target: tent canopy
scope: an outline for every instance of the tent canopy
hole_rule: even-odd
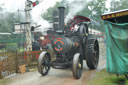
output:
[[[107,50],[106,55],[107,57],[106,62],[106,66],[107,72],[116,74],[120,74],[127,75],[128,73],[128,9],[124,10],[122,10],[114,12],[104,14],[101,16],[104,21],[104,24],[106,36],[106,48]]]
[[[128,9],[124,9],[126,10],[121,10],[112,12],[106,13],[101,16],[102,19],[105,20],[116,23],[123,23],[128,22]]]

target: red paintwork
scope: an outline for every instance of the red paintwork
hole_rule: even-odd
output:
[[[39,40],[39,42],[42,48],[43,47],[47,46],[47,44],[51,44],[51,40],[49,35],[45,35],[44,38],[44,40]]]
[[[35,56],[37,60],[39,56],[41,52],[42,51],[32,51],[26,52],[25,50],[24,55],[24,59],[26,60],[28,56],[32,56],[32,54],[34,58]]]
[[[90,22],[91,20],[87,17],[85,17],[83,16],[78,15],[76,16],[71,20],[68,22],[69,28],[70,29],[76,25],[74,24],[77,24],[83,22]]]
[[[33,3],[33,7],[36,6],[36,3]]]

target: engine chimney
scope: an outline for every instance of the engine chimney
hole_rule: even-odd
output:
[[[65,11],[65,7],[58,7],[59,13],[59,27],[57,31],[59,33],[64,33],[64,19]]]
[[[58,30],[59,26],[59,17],[58,10],[54,10],[53,13],[53,27],[55,31]]]

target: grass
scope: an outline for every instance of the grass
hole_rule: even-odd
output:
[[[119,81],[124,80],[125,80],[125,84],[123,85],[128,85],[128,80],[124,75],[120,76],[115,76],[117,75],[107,73],[105,70],[100,71],[102,72],[97,72],[94,78],[90,80],[88,84],[86,85],[122,85],[124,84],[119,84]]]
[[[10,80],[5,78],[4,79],[0,79],[0,85],[9,85]]]

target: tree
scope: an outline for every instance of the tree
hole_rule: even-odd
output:
[[[49,21],[52,21],[52,14],[54,10],[56,10],[59,5],[59,3],[58,1],[54,7],[52,7],[48,8],[46,12],[42,14],[41,13],[42,18]]]
[[[104,24],[101,18],[101,15],[108,10],[105,6],[105,4],[106,0],[96,0],[94,1],[90,1],[84,9],[80,12],[78,14],[88,17],[92,19],[93,22],[94,20],[93,29],[101,30],[100,31],[104,32]]]
[[[110,11],[116,11],[126,9],[128,8],[127,3],[128,5],[128,1],[126,0],[112,0],[111,3]]]
[[[14,23],[19,23],[19,17],[17,13],[18,12],[2,12],[0,20],[0,32],[13,32],[14,30]],[[26,18],[21,14],[20,13],[20,18],[21,16],[22,20]],[[4,9],[3,9],[1,10],[6,10]]]
[[[18,19],[15,13],[11,13],[8,12],[4,13],[3,12],[2,19],[0,21],[0,25],[1,23],[0,28],[0,32],[10,32],[14,31],[14,22],[15,24],[18,20]]]

